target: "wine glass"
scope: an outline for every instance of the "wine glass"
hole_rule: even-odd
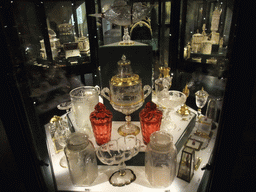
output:
[[[67,138],[71,133],[70,129],[69,128],[68,123],[62,119],[62,118],[58,116],[54,116],[51,120],[50,123],[55,127],[54,138],[56,141],[57,139],[58,144],[64,148],[66,145]],[[61,167],[66,168],[67,168],[67,163],[66,158],[67,157],[63,156],[60,161],[59,163]]]
[[[201,110],[205,105],[207,101],[209,94],[205,91],[204,90],[203,86],[202,89],[198,91],[195,93],[196,99],[196,104],[198,108],[197,118],[197,122],[200,119],[201,115]]]
[[[186,96],[183,92],[177,91],[175,90],[169,91],[165,89],[160,93],[159,101],[160,105],[161,105],[166,108],[166,110],[164,110],[163,120],[164,118],[162,129],[170,130],[174,130],[176,128],[176,124],[172,121],[171,116],[172,111],[177,107],[185,103],[187,97]]]
[[[107,143],[102,145],[96,149],[96,154],[100,161],[105,164],[110,165],[118,164],[119,166],[119,170],[115,172],[110,176],[109,181],[113,186],[122,186],[127,185],[134,181],[136,178],[136,176],[132,170],[126,168],[125,162],[138,154],[140,149],[141,141],[136,138],[136,136],[132,135],[128,135],[115,140],[113,140]]]

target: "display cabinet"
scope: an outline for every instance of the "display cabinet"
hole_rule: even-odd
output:
[[[1,61],[2,65],[1,84],[4,91],[1,95],[1,128],[5,130],[17,168],[17,185],[27,191],[216,191],[219,182],[227,190],[233,184],[230,178],[238,178],[232,171],[241,167],[235,162],[241,157],[236,155],[248,141],[241,137],[251,114],[251,101],[255,79],[247,44],[250,33],[245,30],[250,24],[248,5],[239,0],[168,0],[162,1],[158,0],[67,0],[61,1],[53,0],[45,1],[16,0],[0,2],[1,38]],[[61,167],[59,163],[64,154],[63,147],[56,145],[56,139],[52,131],[51,118],[55,115],[62,117],[69,127],[71,132],[77,131],[73,109],[58,107],[70,101],[70,91],[81,86],[99,86],[101,90],[115,83],[117,88],[110,88],[117,90],[116,100],[103,99],[102,94],[98,93],[100,102],[104,103],[108,110],[113,114],[111,140],[115,140],[122,136],[118,134],[118,127],[124,123],[124,115],[114,109],[113,100],[119,105],[131,98],[130,102],[139,98],[140,108],[133,113],[132,122],[141,129],[139,113],[149,101],[156,103],[159,110],[164,112],[160,128],[173,136],[173,142],[177,151],[177,169],[172,184],[164,188],[153,188],[145,174],[145,152],[146,146],[141,131],[136,136],[141,142],[139,154],[127,162],[127,167],[133,171],[137,178],[131,184],[116,188],[107,181],[109,177],[118,167],[105,165],[98,160],[98,175],[91,185],[84,187],[73,185],[69,173],[69,169]],[[171,95],[168,102],[159,101],[159,90],[178,93],[184,98],[178,107],[168,106],[174,99]],[[111,83],[111,79],[116,73],[123,54],[129,61],[123,60],[123,68],[119,72],[119,79]],[[110,18],[115,11],[125,18],[129,26]],[[182,174],[190,170],[189,179],[183,180],[181,176],[177,177],[179,165]],[[142,88],[146,84],[152,91],[146,100]],[[135,75],[127,78],[126,64],[130,64]],[[127,43],[121,42],[127,34],[127,28],[131,42]],[[92,135],[90,139],[95,149],[99,147]],[[136,85],[137,80],[140,84],[132,90],[129,84]],[[150,10],[146,15],[140,18],[138,15]],[[118,84],[125,85],[129,85],[126,90]],[[169,115],[173,124],[167,124]],[[222,173],[226,179],[219,179]],[[236,107],[238,102],[244,107]],[[140,81],[133,78],[140,76]],[[248,134],[251,129],[245,128]],[[142,95],[138,96],[136,89]]]
[[[93,34],[96,26],[95,22],[90,21],[91,17],[87,18],[89,13],[95,9],[87,7],[94,7],[94,1],[93,4],[87,1],[78,1],[74,2],[70,1],[59,2],[51,1],[42,2],[20,1],[15,1],[8,4],[5,10],[9,9],[13,11],[13,21],[7,20],[6,25],[11,22],[15,25],[14,29],[17,31],[20,44],[20,50],[24,58],[24,66],[26,69],[29,80],[28,86],[31,90],[30,96],[33,100],[39,114],[43,115],[50,111],[54,110],[58,104],[69,100],[69,91],[77,86],[88,85],[93,85],[92,81],[85,82],[86,75],[94,77],[97,73],[98,64],[96,59],[96,52],[93,46],[89,46],[97,42],[92,34],[89,38],[89,33]],[[5,18],[7,15],[3,15]]]

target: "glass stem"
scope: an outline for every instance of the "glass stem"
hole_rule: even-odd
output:
[[[123,176],[127,173],[125,171],[126,165],[124,161],[123,161],[119,164],[119,168],[120,176]]]
[[[165,120],[167,121],[171,121],[171,110],[172,109],[168,108],[164,111],[166,111],[165,114]]]
[[[128,128],[131,122],[131,116],[130,115],[126,115],[125,119],[126,121],[127,128]]]
[[[198,108],[198,117],[202,116],[201,115],[201,108]]]

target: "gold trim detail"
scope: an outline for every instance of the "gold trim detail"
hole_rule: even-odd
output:
[[[196,162],[194,168],[196,172],[200,166],[200,165],[202,161],[203,160],[199,157]]]
[[[134,135],[135,136],[139,134],[140,132],[140,128],[138,126],[134,125],[132,126],[135,126],[136,130],[135,128],[134,132],[128,133],[123,132],[122,127],[119,127],[118,130],[119,135],[124,136],[124,137],[128,135]]]
[[[117,76],[113,76],[111,79],[111,84],[114,86],[123,86],[123,87],[127,86],[131,86],[136,85],[140,83],[139,75],[135,74],[133,76],[125,78],[121,78]]]
[[[127,43],[128,42],[125,42],[121,41],[120,43],[119,41],[119,45],[134,45],[136,43],[133,41],[131,41]]]
[[[53,115],[55,116],[51,118],[50,123],[52,123],[57,122],[62,120],[63,119],[59,116]]]
[[[125,106],[123,107],[129,106],[133,106],[138,104],[145,101],[143,100],[145,99],[142,99],[138,101],[139,102],[128,104],[121,104],[113,102],[112,100],[110,101],[111,105],[113,104],[119,106]]]

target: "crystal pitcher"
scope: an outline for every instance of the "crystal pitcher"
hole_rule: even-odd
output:
[[[72,111],[75,118],[76,130],[80,132],[84,132],[89,135],[90,138],[93,134],[92,133],[92,129],[89,117],[92,111],[93,112],[94,111],[94,107],[98,104],[99,100],[100,89],[98,86],[92,87],[94,86],[82,86],[71,90],[70,95],[72,107]]]

